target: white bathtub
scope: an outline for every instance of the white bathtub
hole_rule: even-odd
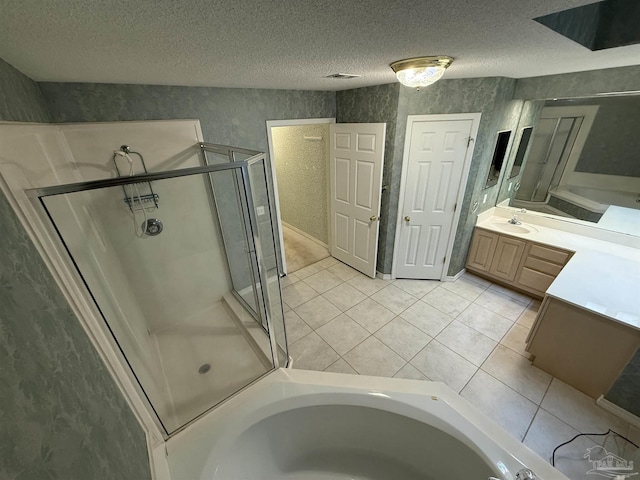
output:
[[[518,471],[528,467],[542,480],[566,478],[446,386],[440,383],[281,369],[270,374],[166,442],[171,480],[273,480],[277,479],[324,480],[353,479],[366,480],[435,480],[506,479],[514,480]]]
[[[563,185],[554,188],[549,191],[551,195],[596,213],[604,213],[609,205],[616,205],[629,208],[640,209],[640,202],[635,202],[640,196],[640,192],[627,192],[599,189],[590,187],[573,185]]]

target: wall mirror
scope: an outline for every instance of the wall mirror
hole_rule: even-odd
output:
[[[485,189],[497,184],[500,177],[500,175],[508,149],[511,136],[511,130],[506,130],[498,132],[490,169],[487,178],[485,185]]]
[[[530,143],[531,137],[534,127],[531,126],[523,128],[514,162],[511,168],[510,173],[508,178],[512,179],[519,175],[522,167],[523,162],[525,158],[526,153],[528,153],[528,148]]]
[[[522,130],[516,155],[511,155],[510,165],[505,165],[509,174],[503,176],[498,203],[558,217],[568,220],[594,222],[599,227],[640,235],[640,94],[609,94],[587,97],[526,101],[524,110],[537,112],[531,126]],[[628,228],[619,228],[608,219],[614,215],[627,217]]]

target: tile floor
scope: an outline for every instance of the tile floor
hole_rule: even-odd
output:
[[[640,430],[603,410],[590,398],[559,380],[531,365],[524,350],[526,337],[535,317],[540,302],[467,273],[454,282],[371,279],[330,257],[285,276],[282,283],[289,349],[295,368],[357,374],[438,381],[444,382],[542,457],[549,460],[555,446],[572,438],[575,434],[603,432],[610,428],[640,443]],[[583,457],[587,447],[598,442],[610,450],[640,465],[638,449],[623,441],[608,437],[583,437],[561,449],[556,454],[556,467],[573,480],[594,477],[586,472],[592,467]]]

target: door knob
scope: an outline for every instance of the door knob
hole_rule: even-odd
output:
[[[372,222],[378,220],[379,217],[375,215],[373,215],[370,217],[370,221]]]
[[[411,218],[410,220],[410,216],[405,216],[404,219],[406,222],[410,222]]]

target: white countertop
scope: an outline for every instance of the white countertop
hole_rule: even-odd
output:
[[[524,226],[531,225],[536,231],[529,233],[514,233],[501,230],[494,225],[507,222],[507,216],[480,217],[476,226],[503,234],[576,252],[548,289],[546,294],[585,309],[595,312],[627,326],[640,330],[640,253],[639,249],[589,237],[581,234],[558,230],[531,222],[522,221]]]
[[[610,205],[598,222],[599,227],[626,233],[637,236],[640,235],[640,210]]]

